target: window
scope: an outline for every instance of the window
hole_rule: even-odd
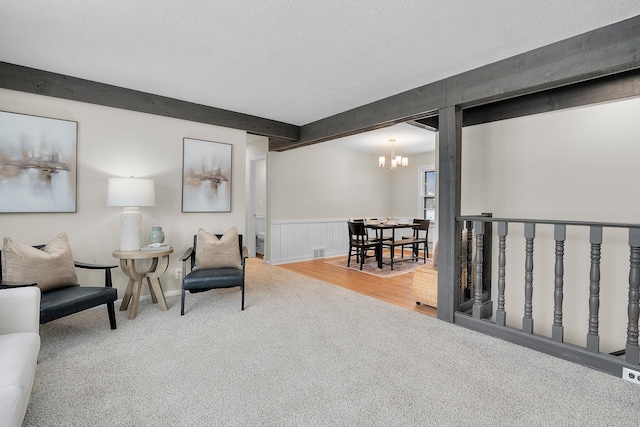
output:
[[[420,179],[420,187],[419,202],[420,210],[419,214],[421,218],[428,219],[433,223],[435,222],[436,214],[436,174],[433,167],[419,167]]]

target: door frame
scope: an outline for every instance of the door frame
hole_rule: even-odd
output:
[[[265,251],[264,258],[265,262],[267,258],[269,237],[268,216],[268,173],[266,172],[268,168],[268,155],[265,154],[249,158],[250,167],[249,165],[249,210],[248,215],[249,219],[248,223],[247,238],[246,245],[249,253],[249,257],[256,257],[256,199],[257,188],[256,177],[257,179],[256,165],[258,161],[265,160],[265,174],[264,178],[265,192],[265,203],[267,207],[265,210]]]

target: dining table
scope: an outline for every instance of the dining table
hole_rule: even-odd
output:
[[[382,251],[383,242],[386,240],[391,247],[392,254],[396,246],[401,246],[411,244],[411,242],[409,241],[396,240],[396,229],[412,229],[416,226],[413,222],[403,221],[369,221],[365,221],[365,228],[376,231],[376,240],[378,240],[380,247],[379,253],[381,254],[377,261],[379,269],[383,268]],[[384,234],[386,230],[391,230],[391,236],[386,238]],[[393,270],[393,258],[390,265]]]

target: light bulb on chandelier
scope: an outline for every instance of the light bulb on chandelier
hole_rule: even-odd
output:
[[[396,139],[389,139],[390,145],[391,143],[390,169],[394,169],[397,167],[408,167],[408,158],[400,156],[401,155],[396,155],[395,150],[394,144]],[[385,156],[379,156],[379,168],[385,168],[386,160]]]

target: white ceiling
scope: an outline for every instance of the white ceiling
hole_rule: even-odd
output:
[[[346,149],[363,152],[372,153],[389,157],[391,152],[391,146],[390,139],[395,139],[394,146],[397,155],[405,156],[420,153],[431,152],[435,151],[435,132],[404,123],[400,123],[393,126],[387,127],[353,135],[329,141],[322,143]]]
[[[272,0],[217,1],[207,0],[123,0],[95,1],[59,0],[0,0],[0,61],[36,68],[299,125],[305,124],[526,51],[640,14],[640,0],[488,0],[472,2],[467,0],[332,0],[316,1]]]

